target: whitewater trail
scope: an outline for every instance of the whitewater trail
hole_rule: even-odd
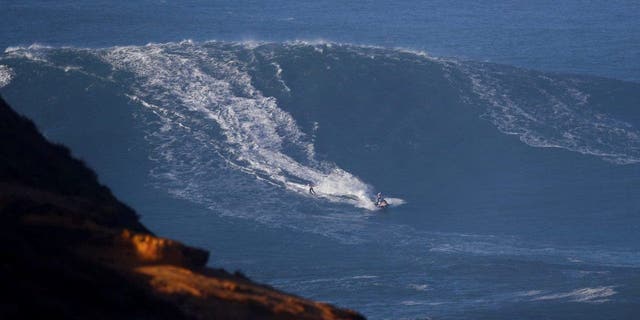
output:
[[[231,165],[258,178],[283,187],[290,191],[307,195],[306,183],[312,183],[319,196],[329,201],[347,203],[361,208],[374,209],[370,199],[372,188],[350,173],[333,164],[316,161],[314,146],[306,134],[300,130],[292,116],[279,108],[274,98],[264,96],[252,86],[250,76],[242,70],[242,63],[230,53],[211,52],[205,47],[188,42],[182,42],[177,44],[151,45],[140,47],[118,47],[102,51],[100,56],[116,69],[133,73],[136,78],[133,94],[140,103],[154,106],[156,115],[161,117],[167,131],[167,126],[181,126],[190,127],[189,122],[203,127],[202,118],[215,122],[224,136],[224,144],[215,144],[219,152]],[[286,148],[304,156],[297,159],[285,153]],[[278,76],[282,71],[278,68]]]
[[[179,43],[154,44],[96,49],[74,48],[50,48],[37,45],[6,49],[4,59],[24,59],[53,70],[82,75],[116,86],[133,104],[132,114],[150,147],[148,155],[153,164],[149,172],[152,185],[178,198],[201,205],[222,216],[247,219],[276,228],[282,227],[307,233],[316,234],[350,244],[371,241],[361,232],[371,223],[360,214],[354,214],[353,207],[377,212],[372,199],[374,188],[332,162],[317,160],[313,143],[318,124],[307,134],[301,130],[292,116],[278,107],[276,99],[263,94],[252,85],[252,79],[247,70],[254,59],[254,43],[222,43],[218,42],[196,43],[184,41]],[[93,61],[98,60],[110,68],[94,68],[87,64],[74,65],[66,58],[79,56]],[[283,69],[276,63],[273,67],[273,76],[286,92],[288,88],[282,77]],[[403,205],[404,200],[397,198],[388,198],[393,206]],[[312,183],[318,195],[309,195],[308,183]],[[282,189],[299,196],[283,198]],[[389,238],[397,234],[394,228],[388,228]]]

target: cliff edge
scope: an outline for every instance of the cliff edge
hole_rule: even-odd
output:
[[[365,319],[357,313],[287,294],[265,285],[258,284],[241,275],[206,267],[209,252],[156,236],[143,226],[133,210],[117,200],[107,187],[100,185],[94,172],[72,156],[66,147],[48,142],[31,121],[17,114],[0,98],[0,253],[0,282],[6,293],[0,301],[0,319],[46,318],[51,319],[321,319]]]

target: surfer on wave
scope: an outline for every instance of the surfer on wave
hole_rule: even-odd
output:
[[[314,195],[316,195],[316,193],[314,189],[313,188],[313,184],[311,183],[308,184],[309,190],[309,194]]]

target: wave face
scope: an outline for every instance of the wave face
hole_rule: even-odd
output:
[[[469,77],[473,84],[473,90],[487,105],[485,116],[503,133],[517,135],[522,142],[535,147],[552,147],[565,149],[583,154],[595,156],[619,164],[630,164],[640,162],[640,131],[632,124],[589,107],[590,96],[583,87],[585,83],[579,79],[538,74],[523,71],[524,79],[520,73],[516,78],[501,70],[491,70],[481,66],[470,68]]]
[[[9,101],[35,120],[49,137],[67,143],[92,165],[117,193],[149,215],[144,222],[171,236],[186,239],[220,253],[222,264],[245,269],[253,276],[287,290],[355,308],[374,318],[436,316],[485,315],[496,306],[520,310],[550,304],[557,308],[574,307],[581,312],[590,305],[637,304],[634,291],[621,285],[637,276],[640,259],[637,244],[637,200],[640,153],[640,84],[599,78],[538,72],[502,65],[437,58],[415,51],[323,42],[185,42],[102,48],[9,47],[0,58],[0,88]],[[377,191],[383,191],[393,208],[378,211],[371,201]],[[249,225],[240,232],[257,234],[247,239],[231,234],[237,224]],[[252,246],[260,247],[254,262],[239,253]],[[279,273],[276,265],[299,265],[286,276]],[[175,212],[204,210],[202,217],[180,216]],[[285,243],[290,253],[282,253],[280,244],[269,251],[269,243]],[[219,248],[203,239],[225,243],[229,248]],[[170,203],[178,209],[167,213],[162,204]],[[318,196],[309,195],[308,184],[313,184]],[[132,173],[125,179],[117,179],[119,171]],[[140,191],[151,184],[154,192]],[[152,216],[157,210],[167,216]]]

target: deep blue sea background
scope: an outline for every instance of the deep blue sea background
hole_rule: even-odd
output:
[[[116,3],[101,1],[4,1],[0,3],[0,93],[20,112],[32,118],[49,139],[64,143],[97,170],[101,180],[142,215],[142,222],[158,234],[211,250],[210,266],[241,270],[252,278],[296,294],[358,310],[371,319],[634,319],[640,312],[640,34],[640,4],[636,1],[477,1],[314,2],[268,1],[189,2],[143,1]],[[384,211],[373,208],[370,198],[381,190],[394,206]],[[313,182],[320,196],[309,197],[304,186]]]

